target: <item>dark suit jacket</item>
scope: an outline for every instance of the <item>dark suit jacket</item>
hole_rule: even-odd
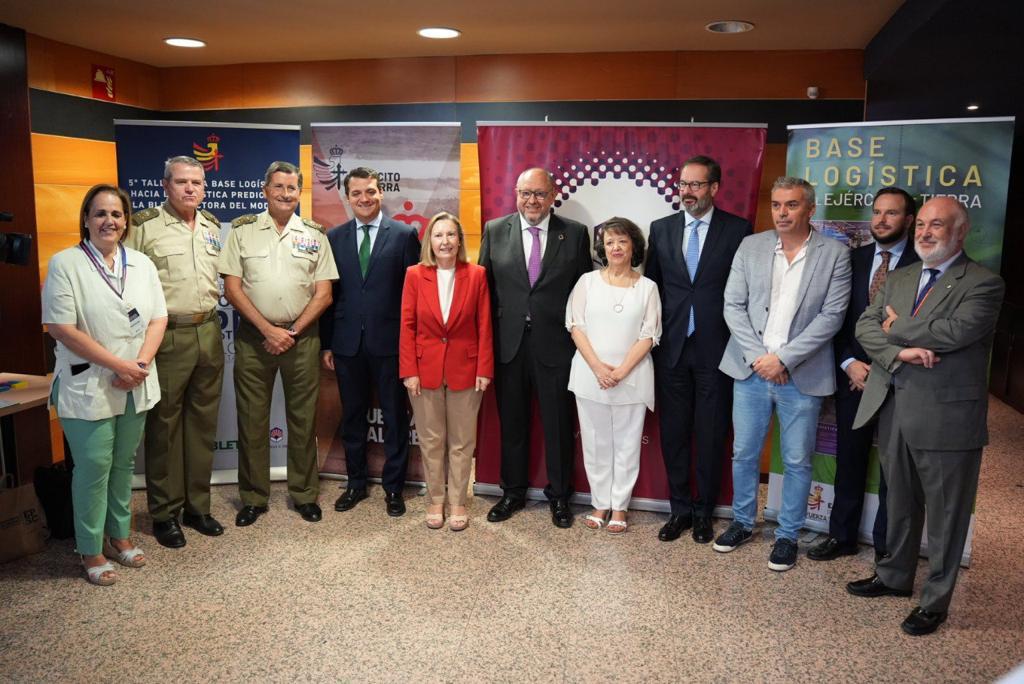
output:
[[[410,267],[407,272],[402,302],[402,327],[400,337],[399,374],[402,378],[418,376],[424,389],[438,389],[444,381],[453,392],[475,388],[476,377],[494,378],[494,368],[491,305],[485,269],[475,264],[457,263],[455,272],[453,296],[447,323],[443,321],[437,282],[437,268],[420,264]]]
[[[658,285],[662,300],[663,334],[656,352],[656,360],[672,367],[677,364],[686,343],[690,308],[694,308],[695,322],[700,334],[695,336],[700,361],[704,364],[715,367],[719,365],[730,334],[723,316],[724,301],[723,296],[733,258],[743,238],[754,231],[747,220],[715,207],[695,278],[692,282],[685,263],[683,242],[686,216],[682,211],[655,221],[650,226],[648,250],[645,275]]]
[[[962,254],[937,281],[915,317],[911,315],[923,267],[916,265],[890,273],[884,288],[860,318],[856,327],[857,339],[872,359],[872,366],[854,424],[855,428],[865,425],[877,414],[887,399],[896,402],[894,412],[904,439],[909,446],[919,449],[965,451],[982,448],[987,442],[988,362],[992,340],[1004,293],[1004,280]],[[906,347],[923,347],[936,353],[941,359],[932,369],[899,361],[896,356]],[[882,328],[886,305],[891,306],[899,316],[886,334]]]
[[[492,298],[496,355],[500,363],[508,363],[515,357],[523,337],[528,312],[531,318],[532,335],[536,343],[533,348],[539,362],[548,366],[570,365],[575,346],[565,326],[565,312],[569,294],[579,278],[593,268],[588,229],[583,224],[551,215],[540,276],[534,286],[530,288],[521,232],[520,214],[514,213],[486,223],[480,249],[479,264],[486,269]]]
[[[872,266],[876,245],[872,243],[856,248],[851,252],[852,264],[852,287],[850,303],[841,329],[836,338],[835,345],[837,364],[837,375],[840,379],[840,386],[848,386],[842,380],[846,373],[838,368],[838,365],[850,357],[870,364],[870,358],[856,339],[855,331],[857,322],[869,303],[868,298]],[[908,240],[899,260],[893,270],[915,263],[920,260],[914,248],[912,235]]]
[[[345,356],[354,356],[358,351],[361,337],[365,334],[366,351],[375,356],[390,356],[398,354],[402,290],[407,268],[419,261],[420,245],[416,229],[383,216],[373,247],[365,281],[360,271],[357,239],[362,239],[357,222],[353,220],[329,230],[327,234],[339,273],[333,289],[333,305],[325,311],[320,320],[321,348]]]

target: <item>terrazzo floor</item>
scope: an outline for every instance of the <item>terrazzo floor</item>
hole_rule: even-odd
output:
[[[858,599],[845,594],[843,583],[871,574],[873,551],[864,545],[858,555],[820,564],[801,557],[795,569],[781,574],[767,570],[771,526],[760,527],[753,542],[730,554],[719,554],[684,537],[671,544],[656,540],[664,515],[634,512],[628,533],[617,537],[590,531],[577,521],[570,531],[553,528],[546,504],[533,504],[503,524],[483,520],[493,498],[477,496],[467,532],[431,531],[423,526],[424,499],[407,488],[408,514],[395,520],[384,515],[383,492],[374,486],[370,499],[344,515],[331,510],[339,483],[322,481],[323,522],[307,524],[289,507],[284,484],[274,484],[270,512],[249,528],[233,527],[238,500],[234,485],[213,488],[213,511],[228,531],[214,540],[187,529],[188,545],[179,551],[161,548],[152,537],[143,493],[135,492],[136,539],[148,553],[149,564],[141,570],[122,569],[114,588],[88,586],[75,559],[72,540],[50,542],[45,552],[0,566],[0,682],[256,681],[451,682],[529,681],[534,682],[985,682],[998,678],[1024,659],[1024,524],[1024,417],[993,398],[990,419],[992,442],[983,459],[972,568],[962,573],[948,621],[936,634],[918,639],[902,634],[898,624],[916,604],[915,598]],[[927,571],[921,561],[918,583]]]

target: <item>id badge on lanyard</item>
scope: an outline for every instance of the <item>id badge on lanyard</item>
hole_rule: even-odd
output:
[[[119,299],[128,319],[131,335],[138,337],[144,334],[144,325],[140,314],[136,307],[125,301],[123,296],[126,285],[128,271],[127,270],[126,252],[123,245],[119,245],[122,265],[122,276],[119,291],[105,274],[102,266],[85,244],[84,239],[79,246],[95,267],[99,276],[104,282]]]

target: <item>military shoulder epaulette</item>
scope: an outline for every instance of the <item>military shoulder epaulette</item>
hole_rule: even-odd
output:
[[[139,226],[159,215],[159,209],[156,207],[151,207],[132,214],[132,226]]]
[[[320,224],[310,219],[306,218],[301,218],[302,222],[308,227],[312,229],[316,230],[322,233],[326,232],[324,227]]]
[[[220,224],[219,219],[211,212],[205,209],[201,209],[200,211],[202,215],[212,222],[218,225]]]
[[[242,226],[248,224],[253,223],[257,220],[258,216],[257,214],[249,214],[247,215],[239,216],[233,220],[231,224],[233,228]]]

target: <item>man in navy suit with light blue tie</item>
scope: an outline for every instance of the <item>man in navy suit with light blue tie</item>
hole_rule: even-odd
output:
[[[345,191],[354,219],[327,232],[340,277],[335,285],[333,306],[324,313],[320,323],[323,366],[336,371],[343,409],[342,439],[345,450],[348,481],[346,490],[335,503],[335,511],[348,511],[367,496],[367,469],[366,446],[371,387],[375,387],[383,416],[385,461],[382,476],[387,514],[396,517],[405,514],[405,505],[402,496],[408,461],[409,420],[405,390],[398,376],[398,352],[402,290],[407,268],[419,261],[420,245],[416,229],[383,216],[379,172],[361,166],[349,172],[344,179]]]
[[[731,423],[732,379],[718,368],[730,336],[723,314],[724,292],[733,258],[742,240],[753,232],[749,221],[714,206],[713,201],[721,183],[721,167],[710,157],[696,156],[685,162],[679,176],[681,211],[651,223],[645,275],[657,284],[662,299],[663,335],[653,354],[655,363],[662,450],[669,485],[671,510],[669,519],[659,532],[659,539],[672,542],[691,526],[693,539],[700,544],[713,541],[711,517],[717,502],[726,440]],[[691,463],[695,463],[696,496],[691,495]]]

